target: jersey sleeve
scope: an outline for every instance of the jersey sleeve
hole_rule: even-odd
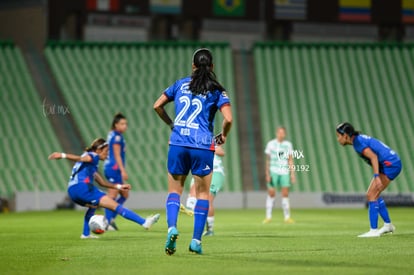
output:
[[[369,147],[367,143],[367,140],[365,139],[360,138],[357,136],[354,140],[353,145],[354,149],[357,153],[362,154],[365,149]]]
[[[268,142],[266,146],[265,151],[264,151],[266,155],[270,155],[271,153],[271,142]]]
[[[174,84],[169,87],[164,91],[164,95],[166,95],[169,101],[173,101],[175,97],[177,90],[178,81],[177,80]]]
[[[230,100],[227,95],[226,91],[221,91],[223,92],[220,92],[219,98],[217,104],[218,109],[220,109],[225,106],[228,105],[230,105]]]
[[[290,155],[292,155],[293,151],[293,144],[290,142],[288,142],[288,150]]]
[[[88,152],[88,155],[92,158],[92,162],[91,163],[95,165],[98,165],[99,163],[99,155],[93,152]]]
[[[121,135],[119,134],[117,134],[113,136],[113,139],[112,144],[116,144],[121,145],[123,143],[123,139]]]

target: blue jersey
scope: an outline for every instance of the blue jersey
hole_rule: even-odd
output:
[[[166,89],[164,93],[170,101],[174,101],[175,105],[175,111],[176,117],[174,123],[174,127],[170,137],[170,144],[172,145],[211,150],[214,151],[215,146],[214,141],[214,119],[216,112],[224,106],[231,103],[225,91],[212,91],[205,95],[193,95],[189,88],[191,77],[187,77],[176,81],[173,85]]]
[[[357,135],[353,141],[353,146],[355,150],[360,156],[362,158],[370,165],[372,165],[369,159],[362,154],[365,149],[369,148],[377,155],[379,163],[380,170],[383,170],[383,168],[400,162],[400,159],[396,152],[380,141],[376,139],[366,135]]]
[[[99,155],[93,152],[86,152],[82,154],[82,157],[89,155],[92,159],[92,162],[76,162],[72,170],[72,174],[69,181],[69,187],[80,183],[88,184],[93,182],[94,178],[94,174],[96,173],[98,169],[99,159]]]
[[[125,152],[126,146],[124,138],[122,134],[114,130],[110,132],[109,133],[107,139],[109,146],[108,156],[107,157],[104,164],[104,168],[105,170],[110,169],[115,170],[119,170],[119,168],[115,158],[113,147],[114,143],[120,145],[121,149],[121,157],[123,165],[125,166]]]

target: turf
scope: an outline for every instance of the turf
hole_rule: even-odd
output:
[[[355,236],[367,230],[367,211],[363,209],[353,210],[294,210],[294,217],[298,223],[291,225],[280,223],[281,211],[275,213],[274,222],[262,226],[263,210],[218,210],[216,216],[216,236],[206,237],[203,242],[204,255],[193,255],[188,252],[188,245],[192,235],[192,218],[181,214],[179,221],[180,237],[177,244],[177,253],[172,256],[165,256],[164,249],[166,232],[165,217],[163,211],[161,221],[148,232],[128,221],[118,218],[118,225],[121,230],[117,232],[107,232],[96,240],[79,240],[83,213],[76,211],[37,212],[4,214],[0,214],[0,274],[7,274],[253,274],[322,274],[411,274],[414,269],[414,210],[393,208],[390,211],[397,230],[395,234],[372,239],[360,239]],[[155,211],[138,211],[144,215]]]

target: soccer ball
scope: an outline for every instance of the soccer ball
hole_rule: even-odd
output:
[[[108,226],[108,222],[106,218],[102,215],[95,215],[91,217],[89,221],[89,226],[91,231],[96,234],[103,234],[106,230]]]

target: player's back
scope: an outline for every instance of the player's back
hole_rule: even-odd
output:
[[[69,181],[69,186],[80,183],[89,183],[93,182],[93,177],[95,173],[98,169],[99,158],[98,154],[97,154],[93,152],[84,152],[81,156],[83,157],[87,155],[88,155],[92,158],[92,162],[81,162],[79,161],[75,163],[72,170],[72,174]]]
[[[189,85],[191,80],[190,76],[176,81],[173,85],[166,89],[165,94],[169,100],[174,101],[175,105],[175,111],[176,117],[174,123],[174,127],[170,139],[170,144],[203,149],[214,150],[214,141],[213,137],[214,123],[214,118],[218,109],[230,102],[225,92],[216,90],[210,92],[205,95],[194,95],[189,89]]]
[[[388,146],[381,141],[377,139],[370,136],[360,134],[360,135],[356,136],[354,140],[354,144],[353,144],[355,149],[360,155],[361,157],[366,158],[362,156],[362,152],[367,148],[370,148],[378,157],[379,162],[398,160],[400,158],[399,157],[395,151],[394,151]]]

